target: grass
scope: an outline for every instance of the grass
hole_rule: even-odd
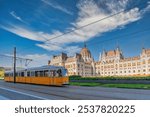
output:
[[[137,89],[150,89],[150,84],[108,84],[94,83],[86,83],[74,82],[70,82],[70,85],[81,86],[87,86],[92,87],[97,86],[106,87],[119,88],[124,88]]]
[[[98,83],[87,83],[75,82],[71,82],[68,84],[78,86],[90,86],[91,87],[96,86],[100,86],[102,84]]]
[[[70,76],[70,78],[69,76],[70,80],[97,80],[101,79],[106,80],[120,80],[124,79],[129,80],[150,80],[150,76],[114,76],[100,77],[88,77],[74,76]]]
[[[0,76],[0,80],[3,80],[5,78],[1,77]]]

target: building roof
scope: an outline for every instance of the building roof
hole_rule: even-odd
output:
[[[26,70],[29,71],[38,71],[43,70],[41,71],[46,70],[52,70],[65,69],[64,67],[60,66],[49,65],[45,65],[45,66],[36,67],[32,67],[30,68],[17,70],[17,72],[21,72]],[[9,73],[14,71],[8,71],[5,73]]]
[[[127,61],[140,60],[140,56],[136,56],[134,57],[126,58],[119,60],[122,62]]]
[[[84,49],[83,47],[80,53],[82,56],[90,56],[91,58],[91,52],[87,49],[89,48],[84,47]]]
[[[150,53],[150,49],[146,49],[145,52],[145,53],[149,55]]]
[[[67,62],[72,62],[76,61],[76,58],[74,57],[68,57],[66,61]]]
[[[116,55],[116,51],[114,50],[113,50],[106,52],[106,55],[109,56],[115,56]]]

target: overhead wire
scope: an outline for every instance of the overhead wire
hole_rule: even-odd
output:
[[[131,8],[137,7],[137,4],[135,5],[129,9],[123,10],[118,12],[114,14],[112,14],[101,19],[95,21],[87,24],[80,27],[78,27],[74,29],[67,32],[62,33],[62,34],[49,39],[46,39],[45,37],[45,41],[42,42],[46,43],[49,42],[50,44],[49,40],[50,41],[60,37],[68,34],[77,31],[75,30],[79,30],[90,25],[95,24],[99,22],[107,19],[115,16],[124,12],[128,12],[126,11],[133,9]],[[100,41],[100,43],[103,43],[107,41],[112,41],[112,39],[110,39],[108,40]],[[56,46],[60,47],[60,46],[54,43],[50,43],[53,45]],[[142,6],[142,4],[141,4],[138,6]],[[95,42],[93,43],[97,44],[97,42]],[[133,33],[137,33],[139,32],[135,32]],[[91,44],[93,45],[94,44],[90,43]],[[0,56],[2,56],[1,53]],[[19,56],[18,58],[20,58]]]
[[[50,43],[50,44],[55,46],[60,47],[60,45],[58,45],[55,43],[51,43],[48,41],[50,41],[63,36],[76,31],[77,30],[79,30],[93,24],[95,24],[99,22],[107,19],[115,16],[124,12],[127,12],[133,8],[143,6],[146,4],[139,4],[139,5],[135,3],[131,8],[119,11],[119,12],[109,15],[105,17],[92,22],[87,24],[80,27],[78,27],[67,32],[65,32],[57,36],[53,37],[49,39],[47,39],[44,37],[43,37],[45,41],[42,41],[45,43],[49,42]]]

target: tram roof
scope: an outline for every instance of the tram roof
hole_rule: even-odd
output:
[[[57,66],[47,65],[46,66],[36,67],[29,68],[26,70],[52,70],[65,69],[65,68],[61,66]]]
[[[33,67],[25,69],[20,70],[16,70],[16,72],[22,72],[26,70],[29,71],[34,71],[47,70],[52,70],[65,69],[65,68],[61,66],[57,66],[47,65],[45,66],[37,67]],[[7,71],[4,73],[12,73],[14,71]]]

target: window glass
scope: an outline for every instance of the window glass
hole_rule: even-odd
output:
[[[30,76],[30,72],[28,70],[27,74],[28,78]]]
[[[49,73],[49,71],[47,70],[44,71],[44,76],[46,77],[50,76],[48,75]]]
[[[24,72],[21,72],[21,76],[24,77]]]

